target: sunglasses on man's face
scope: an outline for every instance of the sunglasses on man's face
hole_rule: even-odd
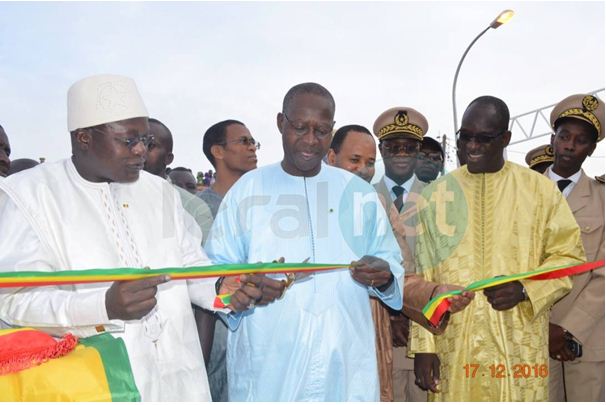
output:
[[[144,135],[138,135],[134,137],[130,138],[126,137],[115,137],[113,138],[122,143],[131,151],[140,141],[144,146],[147,150],[151,144],[152,144],[154,140],[154,136],[150,134],[146,134]]]
[[[419,147],[418,143],[404,143],[388,141],[384,141],[379,145],[384,151],[390,154],[396,155],[402,153],[408,156],[416,155],[419,151]]]
[[[456,132],[457,139],[464,143],[470,143],[473,139],[476,143],[483,144],[489,144],[497,138],[502,135],[506,132],[505,130],[495,134],[471,134],[461,130]]]

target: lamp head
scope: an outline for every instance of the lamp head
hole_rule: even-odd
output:
[[[512,18],[514,14],[514,10],[504,10],[490,23],[490,27],[494,29],[495,29],[502,25],[506,23]]]

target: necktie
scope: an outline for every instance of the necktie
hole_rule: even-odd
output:
[[[559,180],[557,181],[557,185],[560,191],[563,192],[563,190],[573,181],[566,179],[562,179],[564,180]]]
[[[403,187],[397,185],[393,187],[392,186],[392,191],[396,194],[396,199],[394,200],[394,204],[398,212],[400,212],[403,205],[403,194],[405,190]]]

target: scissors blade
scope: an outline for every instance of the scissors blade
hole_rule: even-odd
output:
[[[294,273],[294,282],[307,280],[308,279],[315,273],[313,272],[296,272],[298,273]],[[309,257],[302,261],[302,263],[308,263],[310,259],[310,257]]]

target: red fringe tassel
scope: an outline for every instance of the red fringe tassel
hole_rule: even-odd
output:
[[[67,334],[62,339],[57,340],[42,332],[34,330],[26,330],[18,331],[0,337],[0,375],[13,373],[33,367],[55,358],[61,357],[69,353],[76,347],[78,340],[73,334]]]

